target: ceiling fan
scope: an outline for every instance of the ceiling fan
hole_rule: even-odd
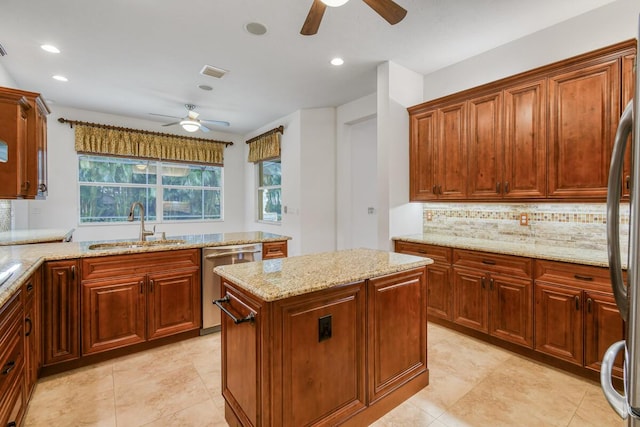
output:
[[[177,119],[179,119],[179,121],[164,124],[161,126],[171,126],[179,124],[186,132],[194,132],[198,130],[205,132],[209,132],[210,130],[205,124],[217,126],[222,126],[226,127],[230,126],[230,123],[225,121],[212,120],[198,119],[199,115],[195,110],[196,106],[192,104],[185,104],[187,111],[187,116],[183,117],[179,117],[160,114],[150,113],[152,115]]]
[[[322,18],[327,6],[336,7],[344,4],[349,0],[314,0],[300,33],[303,35],[313,35],[317,33]],[[392,0],[362,0],[388,22],[392,25],[396,24],[402,20],[406,15],[407,11]]]

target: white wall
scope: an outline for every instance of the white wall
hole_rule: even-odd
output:
[[[640,2],[636,0],[619,0],[602,7],[484,53],[424,76],[424,101],[430,100],[493,81],[590,51],[633,38],[638,37],[638,16],[640,12]]]
[[[158,131],[158,123],[130,118],[50,105],[52,112],[48,121],[48,170],[49,192],[46,200],[24,201],[14,201],[16,229],[29,228],[33,229],[46,228],[75,228],[74,240],[78,241],[127,238],[137,238],[139,230],[139,222],[123,224],[91,225],[79,225],[79,197],[77,155],[74,149],[74,130],[67,124],[58,123],[57,119],[62,116],[67,119],[101,123],[138,129]],[[224,220],[217,222],[192,222],[179,224],[171,223],[148,222],[150,228],[155,224],[158,231],[165,231],[167,235],[194,234],[238,231],[243,229],[244,198],[242,192],[244,187],[243,160],[243,141],[236,135],[213,132],[206,135],[212,139],[235,142],[233,146],[227,147],[224,152],[225,163],[223,196],[224,210]]]
[[[14,79],[10,76],[6,70],[2,65],[1,58],[0,61],[0,86],[6,87],[17,88],[18,88],[17,84]]]

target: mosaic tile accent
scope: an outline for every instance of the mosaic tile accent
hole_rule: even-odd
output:
[[[9,231],[11,228],[11,202],[4,200],[0,200],[0,232],[5,231]]]
[[[423,233],[445,233],[456,236],[467,237],[471,236],[484,239],[518,241],[547,245],[558,245],[577,248],[606,250],[606,204],[536,204],[427,203],[423,205]],[[622,204],[620,208],[621,215],[620,224],[621,242],[628,240],[629,212],[629,204]],[[519,221],[521,213],[527,213],[529,222],[527,226],[520,225]]]

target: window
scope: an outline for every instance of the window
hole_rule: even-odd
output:
[[[258,173],[258,183],[257,187],[258,205],[258,220],[268,222],[281,222],[282,218],[281,193],[281,164],[280,159],[262,161],[257,163]]]
[[[222,219],[222,167],[107,157],[79,155],[79,166],[80,223],[126,222],[130,207],[133,202],[140,201],[145,208],[145,219],[153,221],[218,220]]]

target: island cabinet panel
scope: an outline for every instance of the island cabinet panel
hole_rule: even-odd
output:
[[[277,258],[282,258],[287,257],[288,253],[288,241],[284,241],[270,242],[264,242],[262,245],[263,250],[262,259],[265,260]]]
[[[0,307],[0,425],[7,426],[11,425],[16,426],[20,425],[25,412],[27,395],[25,388],[26,383],[25,376],[25,355],[23,307],[22,296],[19,290],[10,300]]]
[[[613,142],[620,113],[620,59],[614,58],[603,62],[574,69],[549,77],[550,114],[551,120],[549,124],[549,179],[548,198],[598,198],[602,199],[606,197],[609,166]]]
[[[368,402],[374,403],[412,378],[427,371],[427,326],[425,322],[427,301],[425,269],[421,269],[375,278],[369,280],[368,307],[368,364],[369,368],[368,391]]]
[[[52,261],[45,263],[44,270],[43,304],[44,334],[44,365],[50,365],[80,358],[80,314],[79,283],[79,266],[77,260],[64,260],[62,261]]]
[[[366,407],[365,378],[365,286],[364,281],[315,295],[292,299],[276,305],[276,322],[282,324],[282,351],[273,354],[282,360],[282,423],[277,425],[294,427],[312,425],[321,421],[323,425],[332,425],[340,419],[344,419]],[[281,384],[276,380],[273,385],[279,389]],[[274,420],[279,419],[277,409]]]
[[[452,254],[452,249],[445,247],[411,242],[395,241],[395,251],[401,253],[418,256],[426,257],[431,259],[435,262],[427,266],[427,314],[431,317],[435,317],[447,320],[452,320],[453,316],[452,306],[453,302],[452,281],[452,270],[451,266]]]
[[[82,349],[84,355],[145,341],[145,292],[146,280],[145,276],[135,276],[124,278],[108,279],[82,284],[83,319],[82,338]]]

